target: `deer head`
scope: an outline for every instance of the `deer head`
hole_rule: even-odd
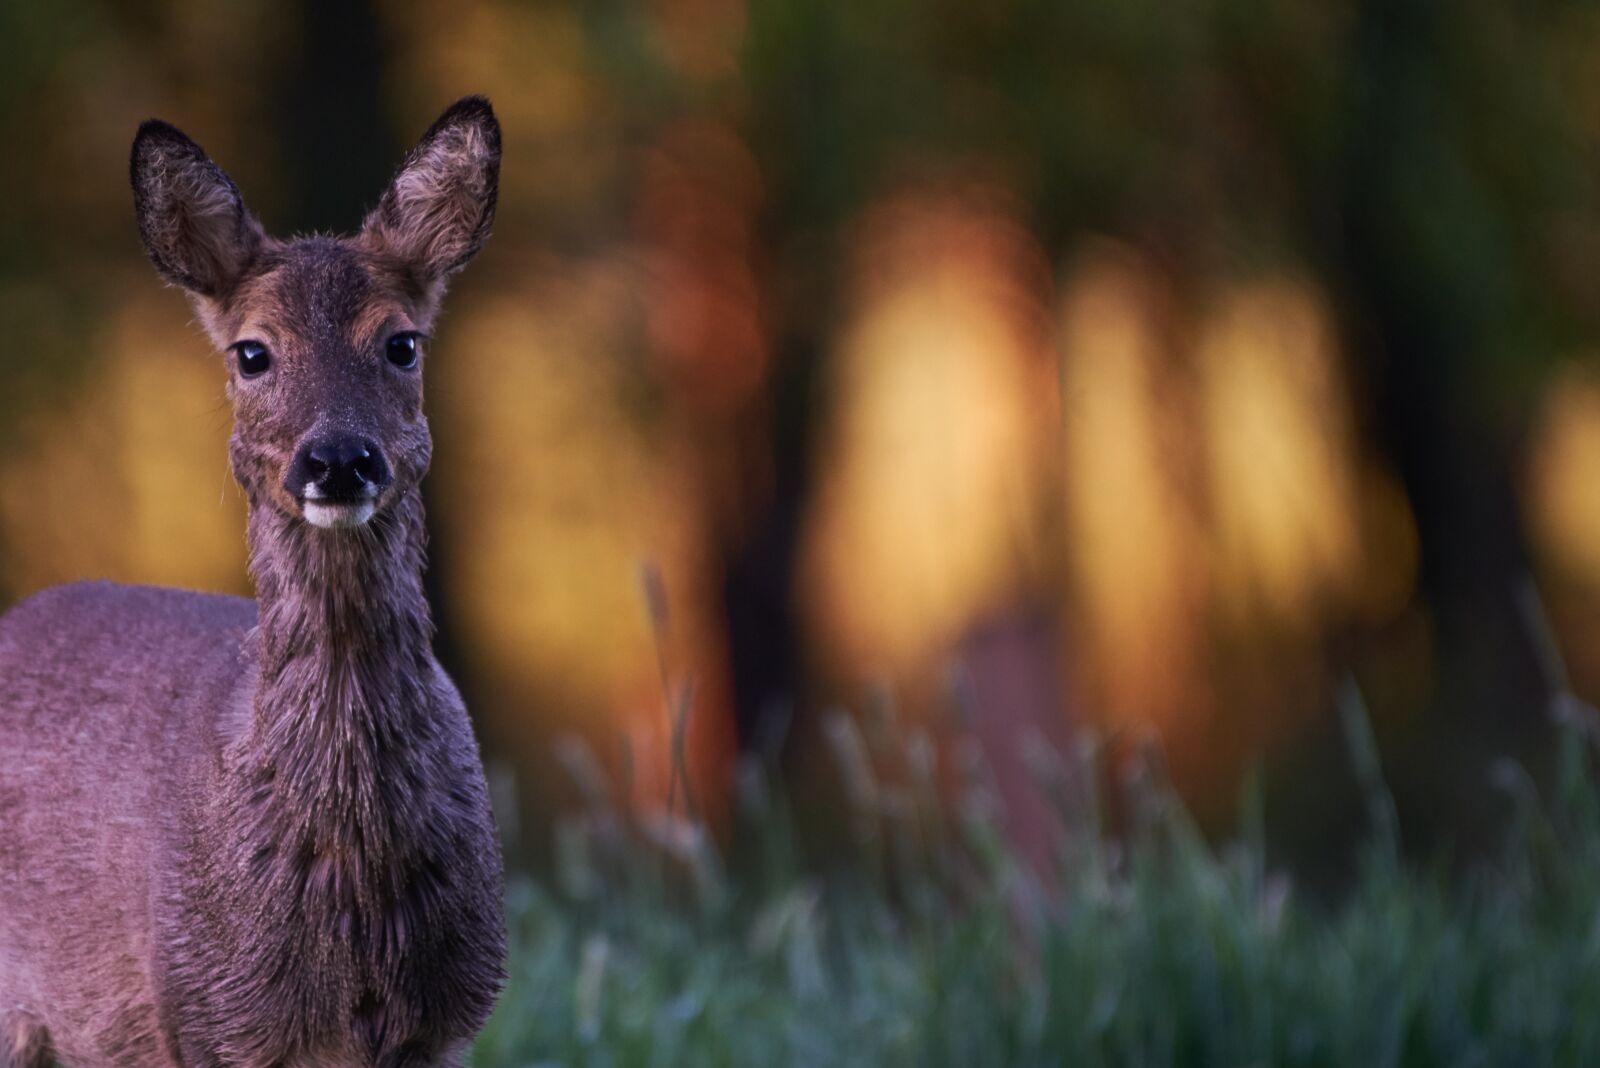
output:
[[[501,144],[498,124],[486,99],[469,96],[446,110],[412,150],[355,237],[276,240],[246,210],[237,186],[192,140],[167,123],[152,120],[142,125],[133,145],[131,175],[139,228],[146,251],[164,279],[186,291],[213,342],[227,355],[235,423],[229,449],[232,469],[254,508],[272,507],[321,529],[358,528],[417,485],[430,463],[431,440],[421,404],[423,351],[448,278],[467,263],[486,240],[495,210]]]

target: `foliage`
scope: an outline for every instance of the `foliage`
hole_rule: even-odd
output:
[[[1496,774],[1511,817],[1504,847],[1486,862],[1420,870],[1403,859],[1360,706],[1347,701],[1346,729],[1376,827],[1338,901],[1319,901],[1270,870],[1248,805],[1242,840],[1218,849],[1205,842],[1157,775],[1136,776],[1114,789],[1087,787],[1104,761],[1091,754],[1040,773],[1063,812],[1059,873],[1039,880],[1004,847],[981,784],[968,789],[959,819],[918,839],[924,848],[845,867],[851,874],[809,874],[799,860],[792,819],[747,768],[743,794],[753,855],[730,862],[731,878],[704,830],[686,822],[626,818],[593,789],[583,818],[564,827],[553,881],[517,880],[511,892],[515,949],[510,987],[476,1051],[476,1065],[993,1065],[1580,1065],[1600,1060],[1600,788],[1587,709],[1566,718],[1560,775],[1546,797],[1509,764]],[[872,833],[910,783],[876,783],[877,812],[858,824],[858,845],[905,843],[904,830]],[[1112,799],[1127,810],[1114,834],[1099,801]]]

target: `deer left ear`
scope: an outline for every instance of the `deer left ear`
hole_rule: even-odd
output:
[[[495,212],[501,151],[501,130],[488,101],[479,95],[461,99],[444,112],[405,159],[392,182],[363,224],[362,236],[409,271],[422,289],[431,289],[467,264],[487,239]]]
[[[141,124],[133,146],[130,169],[137,221],[147,254],[165,279],[203,297],[221,297],[236,283],[258,254],[265,239],[260,227],[245,209],[238,188],[198,145],[176,128],[156,119]]]

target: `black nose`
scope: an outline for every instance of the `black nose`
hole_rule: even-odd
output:
[[[303,444],[296,455],[285,481],[288,492],[299,499],[309,496],[336,501],[352,501],[362,499],[387,486],[391,474],[380,448],[372,441],[351,437],[340,437],[309,441]]]

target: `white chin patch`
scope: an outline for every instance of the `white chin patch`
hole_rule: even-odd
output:
[[[339,503],[321,502],[307,499],[303,505],[303,513],[306,520],[315,526],[326,529],[349,528],[360,526],[370,520],[376,510],[371,500],[351,503]]]

